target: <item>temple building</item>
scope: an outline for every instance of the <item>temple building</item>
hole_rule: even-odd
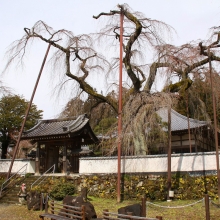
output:
[[[78,173],[79,169],[79,158],[83,156],[91,156],[93,152],[91,148],[99,143],[98,139],[90,127],[89,120],[85,114],[74,118],[55,119],[45,120],[41,120],[31,129],[23,133],[21,140],[29,140],[33,145],[36,144],[35,165],[35,174],[41,174],[48,170],[55,164],[55,172],[60,173]]]
[[[182,115],[175,111],[176,110],[170,109],[171,131],[171,145],[172,153],[189,153],[191,147],[191,152],[202,152],[215,151],[215,147],[214,136],[213,130],[211,126],[211,122],[206,121],[202,121],[186,117],[186,116]],[[168,108],[160,108],[157,112],[158,116],[161,118],[162,122],[168,123],[169,113]],[[162,143],[158,146],[160,154],[167,153],[167,146]]]

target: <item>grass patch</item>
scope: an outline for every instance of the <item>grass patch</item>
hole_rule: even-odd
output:
[[[157,216],[162,216],[164,220],[191,220],[189,219],[198,220],[206,219],[205,206],[203,201],[195,203],[200,200],[175,200],[171,202],[163,201],[165,202],[153,202],[153,205],[148,203],[147,208],[147,217],[155,218]],[[28,219],[26,220],[34,219],[38,219],[39,215],[43,211],[36,211],[28,210],[26,206],[4,205],[0,204],[0,219],[2,220],[11,219],[9,220]],[[116,199],[106,199],[94,197],[89,196],[88,199],[94,206],[97,214],[100,219],[102,216],[102,211],[108,208],[109,212],[113,212],[117,213],[118,208],[128,205],[138,203],[141,201],[133,200],[126,200],[118,204]],[[220,209],[210,203],[210,219],[220,219]],[[167,208],[165,207],[176,207],[174,208]],[[182,208],[175,208],[179,206]],[[193,205],[188,206],[192,203]]]
[[[162,216],[164,220],[178,220],[176,219],[185,220],[190,220],[188,219],[199,220],[204,219],[206,218],[205,207],[204,201],[197,202],[200,200],[173,200],[175,201],[167,202],[168,201],[153,202],[153,204],[148,204],[147,207],[147,217],[154,218],[157,216]],[[140,201],[134,200],[126,200],[120,203],[119,203],[114,199],[106,199],[93,197],[89,197],[89,201],[94,205],[98,217],[102,217],[102,212],[105,208],[109,210],[109,212],[113,212],[117,213],[118,208],[128,205],[138,203],[140,203]],[[211,219],[220,219],[220,208],[218,208],[210,204],[210,215]],[[174,208],[169,208],[172,207]]]

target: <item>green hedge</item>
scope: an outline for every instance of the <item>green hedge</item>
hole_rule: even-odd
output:
[[[50,196],[51,197],[56,200],[63,200],[63,198],[67,195],[74,195],[76,191],[75,185],[65,177],[62,177],[58,178],[49,178],[42,184],[38,186],[33,187],[32,190],[32,191],[36,191],[42,193],[48,193]]]
[[[167,199],[167,177],[163,176],[158,176],[136,175],[131,175],[127,174],[122,176],[121,180],[122,186],[121,190],[122,198],[127,199],[139,199],[144,196],[149,200],[154,200],[161,201]],[[217,178],[216,176],[200,176],[194,177],[187,174],[182,175],[176,174],[172,176],[171,184],[172,188],[170,189],[174,191],[174,199],[184,200],[187,199],[199,199],[203,198],[205,193],[208,193],[211,198],[215,200],[218,199]],[[83,183],[89,190],[89,195],[105,198],[117,198],[117,175],[108,175],[102,176],[95,175],[91,176],[83,176]]]
[[[47,184],[42,185],[44,186],[39,186],[39,189],[33,188],[35,190],[49,193],[54,199],[58,200],[62,200],[65,195],[72,195],[78,193],[82,187],[88,187],[88,195],[103,198],[117,198],[117,174],[110,174],[108,175],[85,175],[74,177],[62,177],[53,179],[49,179]],[[153,200],[162,201],[167,199],[167,177],[165,176],[142,175],[122,174],[121,179],[121,197],[124,199],[135,199],[140,200],[144,195],[149,200]],[[199,199],[203,198],[206,193],[214,200],[218,200],[217,176],[213,175],[205,176],[191,176],[187,174],[178,174],[172,175],[171,184],[171,188],[174,192],[174,199],[183,200],[188,200]]]

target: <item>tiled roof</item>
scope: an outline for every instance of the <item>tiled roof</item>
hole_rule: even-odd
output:
[[[62,135],[76,132],[83,128],[88,122],[90,120],[85,116],[87,115],[81,115],[76,118],[53,119],[47,120],[39,120],[39,122],[31,129],[23,133],[22,138],[37,137],[41,136],[58,135]]]
[[[171,131],[178,131],[188,129],[188,119],[187,117],[182,115],[175,111],[176,110],[171,109]],[[195,119],[189,118],[189,121],[190,129],[205,126],[209,124],[207,121],[200,121]],[[157,113],[161,118],[163,122],[168,122],[168,108],[160,108],[157,112]]]

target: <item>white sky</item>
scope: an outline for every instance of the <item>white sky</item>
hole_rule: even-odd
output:
[[[125,1],[115,0],[20,0],[0,0],[0,28],[1,32],[0,37],[0,73],[3,71],[6,60],[4,56],[8,46],[14,41],[21,38],[24,34],[24,27],[31,28],[40,19],[56,30],[61,29],[71,30],[75,34],[89,33],[97,31],[99,22],[91,17],[97,15],[101,12],[108,12],[116,7],[116,5],[125,3]],[[216,26],[220,26],[220,0],[187,0],[183,1],[171,0],[127,0],[126,3],[135,11],[139,11],[145,14],[148,18],[160,20],[172,26],[177,31],[178,37],[175,38],[173,44],[180,45],[188,42],[192,40],[202,39],[206,39],[210,27]],[[4,75],[0,77],[2,82],[7,86],[12,88],[16,94],[22,95],[28,100],[30,99],[40,68],[47,46],[44,42],[40,42],[32,48],[25,58],[25,68],[22,69],[14,66]],[[38,108],[44,111],[44,119],[55,118],[60,112],[68,100],[68,96],[64,95],[58,99],[53,95],[53,88],[50,82],[51,80],[49,72],[49,68],[45,68],[43,73],[35,95],[34,102]]]

